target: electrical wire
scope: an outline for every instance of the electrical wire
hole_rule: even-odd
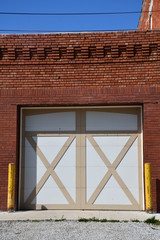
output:
[[[60,13],[46,13],[38,12],[40,13],[32,12],[0,12],[0,15],[25,15],[42,16],[73,16],[90,15],[119,15],[132,14],[147,13],[150,11],[125,11],[123,12],[81,12],[77,13],[75,12],[71,13],[63,12],[65,13],[58,12]],[[160,12],[160,10],[156,10],[158,11],[151,11],[154,12]]]
[[[66,12],[64,13],[58,12],[60,13],[46,13],[38,12],[40,13],[30,12],[0,12],[0,15],[16,15],[41,16],[72,16],[97,15],[117,15],[132,14],[147,13],[150,11],[136,11],[128,12],[130,11],[125,12],[126,11],[122,12],[83,12],[75,13],[77,12],[69,13]],[[22,29],[12,29],[14,30],[8,29],[0,29],[0,32],[18,32],[27,33],[25,32],[32,33],[48,33],[69,32],[99,32],[118,31],[134,31],[138,29],[110,29],[92,30],[40,30],[34,29],[36,30]],[[160,10],[158,11],[151,11],[154,12],[160,12]]]

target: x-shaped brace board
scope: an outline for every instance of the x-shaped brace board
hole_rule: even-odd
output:
[[[62,147],[61,149],[53,160],[51,164],[48,161],[40,149],[37,145],[32,136],[27,136],[27,140],[28,140],[32,147],[39,157],[46,168],[47,169],[46,171],[38,183],[34,188],[30,194],[25,202],[25,206],[28,206],[33,200],[40,191],[49,177],[50,176],[51,176],[61,190],[67,200],[69,204],[75,204],[72,198],[61,181],[57,175],[54,170],[57,165],[70,146],[75,138],[75,136],[70,136],[66,141]]]
[[[135,134],[131,136],[121,151],[115,160],[112,164],[110,162],[99,146],[91,135],[87,137],[91,144],[94,148],[108,169],[107,173],[105,175],[94,192],[91,196],[88,202],[89,205],[95,204],[94,203],[106,184],[108,184],[107,183],[112,175],[113,175],[116,180],[124,192],[127,196],[130,201],[131,201],[132,205],[138,208],[139,205],[133,195],[129,190],[126,185],[117,172],[116,169],[130,148],[137,138],[137,135]]]

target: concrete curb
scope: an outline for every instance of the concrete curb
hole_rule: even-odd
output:
[[[144,212],[138,211],[91,211],[63,210],[46,210],[42,211],[27,211],[7,212],[0,212],[0,221],[16,221],[37,220],[46,220],[50,219],[55,220],[60,219],[73,220],[77,220],[81,218],[90,218],[105,219],[109,220],[130,221],[136,220],[140,221],[144,221],[149,218],[151,218],[155,216],[156,219],[160,220],[160,214],[152,214]]]

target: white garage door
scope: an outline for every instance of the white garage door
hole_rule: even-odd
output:
[[[137,107],[132,108],[83,109],[64,109],[66,110],[42,109],[22,110],[22,144],[20,174],[20,209],[92,209],[143,210],[142,166],[141,145],[141,109]]]

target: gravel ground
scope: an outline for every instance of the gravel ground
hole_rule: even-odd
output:
[[[10,240],[14,239],[19,240],[26,240],[30,239],[35,240],[78,240],[89,240],[87,239],[96,240],[141,240],[160,240],[160,226],[153,225],[149,225],[145,223],[141,222],[136,223],[134,222],[117,222],[113,223],[109,222],[104,223],[98,222],[90,222],[66,221],[61,222],[49,221],[32,222],[30,221],[0,221],[0,240]]]

